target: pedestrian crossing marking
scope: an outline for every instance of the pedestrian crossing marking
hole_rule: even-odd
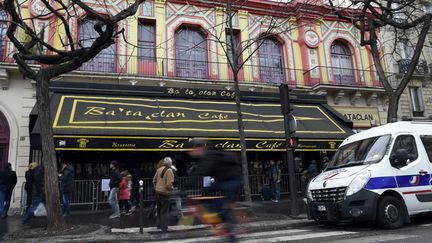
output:
[[[388,235],[376,235],[358,238],[352,239],[350,239],[350,243],[360,243],[379,242],[392,242],[398,240],[402,240],[410,238],[414,238],[418,236],[412,235],[406,235],[394,234],[390,234]],[[345,238],[344,240],[339,240],[335,241],[333,240],[328,242],[335,243],[346,243],[346,242]]]
[[[285,230],[281,230],[261,232],[249,233],[242,234],[237,237],[238,242],[253,243],[261,243],[282,242],[320,238],[326,237],[347,235],[359,233],[358,232],[346,231],[322,232],[311,233],[310,234],[311,230],[301,229],[287,229]],[[221,239],[221,237],[213,236],[208,237],[202,237],[183,239],[172,240],[158,241],[151,241],[157,243],[182,243],[211,242],[219,242]]]

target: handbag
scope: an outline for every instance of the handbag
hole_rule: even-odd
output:
[[[47,213],[45,205],[41,202],[36,208],[34,212],[34,215],[37,216],[47,216]]]

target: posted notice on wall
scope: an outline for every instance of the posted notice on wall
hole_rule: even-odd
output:
[[[104,191],[110,191],[109,182],[110,184],[110,179],[102,179],[101,182],[101,190]]]

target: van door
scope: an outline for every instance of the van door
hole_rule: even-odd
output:
[[[403,195],[408,211],[421,211],[428,210],[428,208],[432,208],[432,201],[425,197],[430,195],[432,189],[430,183],[432,171],[429,160],[424,153],[420,153],[417,145],[422,143],[411,134],[401,134],[396,137],[390,156],[390,162],[394,170],[399,192]],[[402,161],[397,161],[397,157],[401,152],[402,150],[407,152],[407,158]]]

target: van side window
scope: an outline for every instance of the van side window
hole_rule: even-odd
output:
[[[430,162],[432,163],[432,136],[422,136],[421,139],[424,146]]]
[[[401,135],[396,138],[390,158],[392,163],[392,166],[399,168],[405,166],[418,158],[418,153],[416,144],[415,139],[412,135]],[[397,160],[402,158],[406,158],[402,160],[404,161],[399,161]],[[406,156],[402,156],[404,152],[406,152]]]

